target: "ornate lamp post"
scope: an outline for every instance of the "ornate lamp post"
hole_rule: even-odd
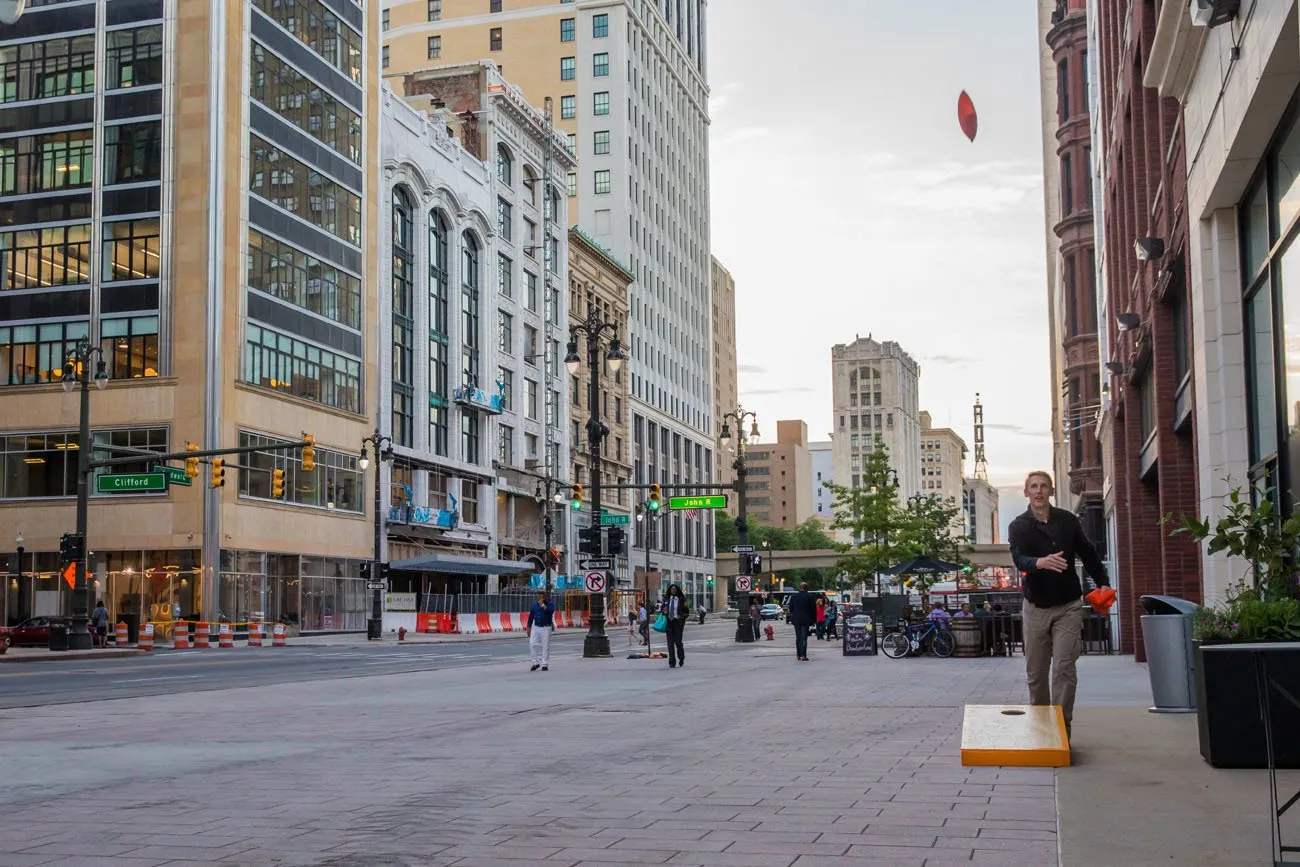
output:
[[[374,546],[369,581],[373,587],[371,616],[367,621],[367,640],[382,640],[382,595],[384,588],[380,586],[385,571],[382,567],[382,537],[383,517],[381,513],[381,500],[382,466],[376,464],[374,495]],[[358,465],[363,472],[369,467],[370,459],[366,449],[367,444],[380,462],[391,462],[394,456],[391,437],[384,436],[377,427],[371,436],[363,438]]]
[[[80,408],[75,543],[73,550],[76,564],[73,598],[73,612],[68,638],[68,650],[89,650],[92,646],[92,639],[88,629],[91,589],[87,580],[87,547],[88,503],[92,446],[90,439],[90,386],[92,382],[101,390],[107,386],[108,376],[102,348],[83,337],[70,354],[63,368],[62,385],[65,392],[71,392],[75,384],[80,386]],[[96,358],[92,377],[90,366],[91,358]]]
[[[553,589],[551,566],[551,554],[554,529],[554,523],[552,515],[553,506],[563,504],[564,497],[561,491],[561,485],[554,479],[549,476],[538,481],[535,490],[535,498],[543,512],[543,525],[545,553],[543,560],[545,572],[545,586],[548,592]]]
[[[732,465],[737,475],[734,487],[738,496],[738,512],[735,522],[739,545],[748,545],[749,541],[747,515],[745,447],[747,442],[744,426],[746,419],[750,420],[752,426],[747,437],[756,439],[760,436],[755,413],[738,406],[735,411],[725,413],[719,439],[725,448],[733,437],[728,422],[734,422],[736,426],[736,457]],[[753,627],[746,599],[737,591],[738,616],[736,642],[749,643],[754,642]],[[740,554],[741,574],[753,575],[753,560],[751,554]]]
[[[601,364],[600,341],[603,334],[608,331],[611,336],[604,358],[612,372],[617,373],[628,356],[621,345],[616,325],[605,320],[593,309],[584,321],[570,326],[565,363],[570,375],[576,375],[582,364],[582,359],[578,353],[579,337],[585,337],[587,350],[589,416],[586,427],[589,447],[588,469],[591,477],[592,527],[597,531],[594,536],[598,541],[595,555],[602,558],[605,553],[605,536],[601,529],[601,444],[609,429],[600,419],[600,382]],[[605,631],[605,593],[590,595],[590,629],[584,641],[583,658],[610,657],[610,643]]]

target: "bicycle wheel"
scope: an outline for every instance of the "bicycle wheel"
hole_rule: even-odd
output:
[[[892,659],[897,659],[902,658],[907,655],[910,649],[910,641],[905,633],[895,632],[885,636],[882,641],[882,650],[886,656]]]
[[[930,643],[930,647],[935,656],[941,658],[948,658],[955,652],[955,640],[951,633],[942,630],[935,633],[932,637]]]

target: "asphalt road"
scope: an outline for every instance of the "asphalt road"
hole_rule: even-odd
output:
[[[31,707],[345,678],[368,677],[442,669],[511,664],[526,665],[528,651],[525,637],[442,643],[321,646],[302,645],[259,649],[167,651],[121,659],[89,659],[82,661],[24,663],[0,666],[0,708]],[[577,630],[557,634],[552,641],[552,659],[580,657],[585,633]],[[712,624],[700,632],[688,632],[686,644],[700,650],[728,634]],[[628,650],[624,630],[611,633],[612,655],[623,656]],[[655,635],[655,650],[665,650],[662,636]]]

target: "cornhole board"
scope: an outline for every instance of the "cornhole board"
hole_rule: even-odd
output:
[[[962,766],[1057,767],[1070,767],[1070,752],[1062,710],[1059,706],[995,705],[965,705],[961,745]]]

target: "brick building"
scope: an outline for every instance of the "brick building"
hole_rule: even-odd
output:
[[[1092,145],[1098,184],[1097,224],[1103,240],[1098,269],[1100,340],[1103,390],[1101,428],[1107,477],[1105,506],[1118,591],[1119,642],[1123,651],[1145,658],[1138,622],[1141,595],[1166,594],[1199,601],[1202,595],[1199,548],[1184,537],[1170,537],[1161,517],[1197,511],[1196,424],[1188,303],[1189,237],[1183,114],[1176,100],[1164,97],[1143,83],[1152,55],[1158,20],[1166,15],[1188,18],[1185,5],[1170,1],[1134,5],[1126,0],[1089,0],[1089,56],[1097,71],[1093,110],[1099,114]],[[1073,3],[1062,3],[1067,17],[1077,14]]]

